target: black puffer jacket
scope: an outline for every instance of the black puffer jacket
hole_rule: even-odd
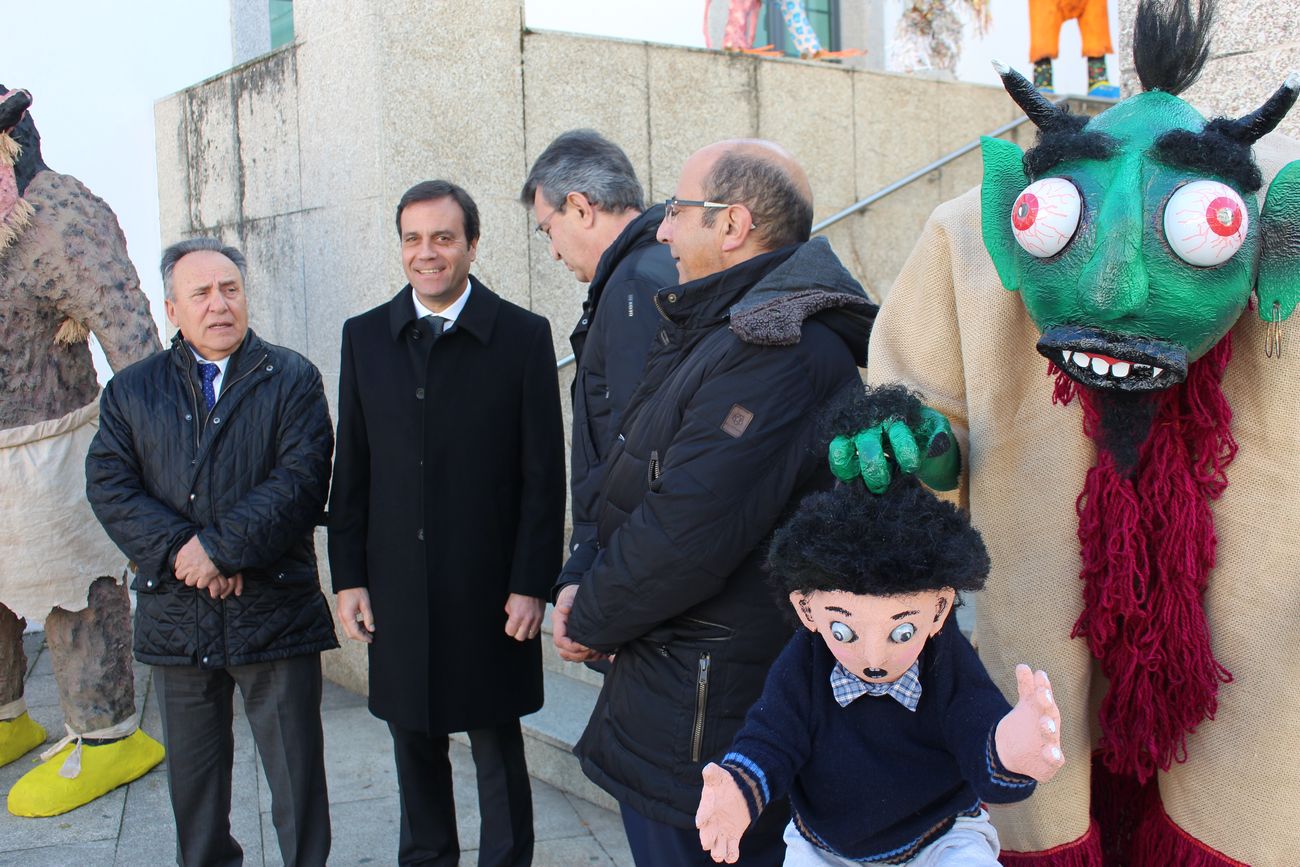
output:
[[[630,222],[601,256],[580,319],[569,339],[578,364],[572,388],[573,416],[570,473],[573,528],[570,546],[572,560],[564,570],[580,573],[589,566],[594,555],[596,510],[605,460],[620,425],[622,414],[640,378],[652,339],[661,326],[661,318],[653,302],[656,291],[676,284],[679,276],[668,248],[657,241],[656,234],[665,212],[662,204],[652,207]],[[578,552],[586,544],[589,554]]]
[[[657,293],[666,318],[607,464],[598,528],[601,549],[581,584],[568,626],[574,640],[617,655],[576,753],[591,780],[647,817],[692,829],[704,763],[721,758],[790,632],[762,571],[767,538],[804,494],[832,483],[816,430],[819,405],[859,377],[875,308],[822,238],[761,256],[708,278]]]
[[[312,532],[326,502],[333,434],[320,374],[308,360],[288,349],[263,342],[250,331],[227,366],[216,407],[207,413],[193,354],[178,334],[171,347],[123,370],[111,379],[100,398],[101,423],[86,460],[87,496],[109,536],[139,568],[132,586],[136,592],[135,655],[143,663],[213,668],[274,660],[337,647],[330,610],[319,588]],[[243,574],[243,595],[219,601],[176,580],[173,571],[175,554],[195,533],[222,575]]]

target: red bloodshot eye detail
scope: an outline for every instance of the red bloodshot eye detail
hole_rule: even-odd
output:
[[[1014,238],[1023,250],[1035,258],[1050,258],[1064,249],[1073,237],[1080,223],[1082,206],[1081,194],[1072,182],[1062,177],[1040,179],[1024,189],[1015,201],[1011,214]]]
[[[1225,196],[1220,196],[1211,201],[1206,211],[1206,221],[1211,231],[1220,236],[1226,237],[1235,235],[1240,227],[1242,219],[1242,212],[1239,201],[1235,201]]]
[[[1038,201],[1035,195],[1026,191],[1021,194],[1013,207],[1012,222],[1016,230],[1023,231],[1031,227],[1035,220],[1038,209]]]
[[[1245,202],[1237,192],[1222,182],[1206,179],[1195,179],[1176,189],[1166,204],[1163,219],[1165,238],[1172,252],[1188,264],[1201,267],[1214,267],[1230,260],[1244,243],[1249,230],[1250,218]]]

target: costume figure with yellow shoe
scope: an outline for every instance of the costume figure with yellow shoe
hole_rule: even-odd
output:
[[[17,760],[46,739],[45,730],[30,718],[22,694],[27,665],[21,642],[26,618],[43,619],[67,734],[42,755],[43,762],[20,779],[7,796],[9,811],[27,817],[65,813],[144,773],[163,759],[163,747],[138,728],[131,660],[130,604],[123,578],[128,563],[95,521],[84,493],[84,456],[98,425],[97,380],[86,338],[93,331],[115,371],[159,349],[155,327],[116,220],[109,207],[74,178],[49,170],[41,159],[39,135],[29,114],[30,94],[0,86],[0,490],[0,760],[1,765]]]
[[[840,476],[887,480],[894,463],[938,488],[953,488],[987,544],[995,570],[976,609],[979,652],[994,674],[1025,657],[1051,671],[1066,755],[1094,757],[1072,762],[1030,802],[990,809],[1007,865],[1300,865],[1300,830],[1293,813],[1300,796],[1300,768],[1291,748],[1300,719],[1300,635],[1291,625],[1300,588],[1295,504],[1300,501],[1295,422],[1300,413],[1300,356],[1282,342],[1300,290],[1300,144],[1270,133],[1295,103],[1300,82],[1294,75],[1259,108],[1238,118],[1207,120],[1177,96],[1198,76],[1207,54],[1211,9],[1142,3],[1135,28],[1135,67],[1145,90],[1092,119],[1072,116],[1048,103],[1024,77],[1003,68],[1004,85],[1039,128],[1038,144],[1026,153],[1010,142],[985,139],[983,187],[937,209],[883,307],[873,333],[868,377],[915,387],[947,419],[877,426],[832,444],[832,462]],[[961,466],[931,467],[931,444],[951,436],[960,445]]]

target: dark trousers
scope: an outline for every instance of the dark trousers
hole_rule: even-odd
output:
[[[698,830],[681,828],[650,819],[620,801],[620,810],[628,842],[637,867],[714,867],[713,857],[701,847]],[[780,867],[785,857],[784,830],[790,819],[788,801],[783,799],[769,804],[754,824],[749,827],[741,840],[739,864],[743,867]]]
[[[177,863],[183,867],[222,867],[243,864],[242,849],[230,834],[231,777],[233,762],[233,689],[238,685],[272,797],[272,817],[285,867],[318,867],[327,863],[331,840],[320,711],[322,685],[319,653],[288,659],[205,671],[191,666],[154,666],[153,682],[161,713],[169,787],[177,830]]]
[[[399,864],[456,867],[460,859],[447,735],[431,735],[391,725],[401,804]],[[532,861],[534,838],[531,790],[524,754],[523,741],[518,719],[495,727],[468,731],[476,771],[480,818],[479,867],[527,867]]]

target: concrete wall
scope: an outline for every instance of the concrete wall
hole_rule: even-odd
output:
[[[1210,58],[1200,79],[1183,97],[1201,110],[1208,117],[1221,116],[1238,117],[1256,109],[1283,83],[1289,72],[1300,70],[1300,18],[1291,0],[1217,0],[1215,6],[1216,24],[1212,32]],[[1126,94],[1138,93],[1141,89],[1133,68],[1132,55],[1132,29],[1139,0],[1118,0],[1120,25],[1119,46],[1122,85]],[[1300,138],[1300,109],[1294,109],[1277,129],[1294,138]]]
[[[394,202],[407,187],[422,179],[446,176],[474,194],[484,218],[476,274],[500,294],[550,317],[561,358],[584,291],[550,255],[515,197],[533,159],[561,130],[592,126],[624,146],[654,201],[671,196],[680,164],[695,148],[727,136],[763,136],[788,146],[809,170],[819,220],[1019,114],[1000,89],[903,77],[800,61],[727,56],[711,51],[548,33],[523,33],[519,0],[488,0],[475,4],[415,0],[301,0],[295,3],[296,43],[165,99],[156,105],[160,206],[163,243],[198,234],[213,234],[244,249],[250,263],[249,293],[252,325],[262,336],[307,354],[322,369],[332,401],[337,391],[339,334],[343,320],[388,299],[403,283],[393,224]],[[888,288],[932,207],[979,182],[979,155],[972,154],[828,233],[849,268],[877,295]],[[330,676],[354,688],[364,689],[364,652],[354,646],[325,658]]]

